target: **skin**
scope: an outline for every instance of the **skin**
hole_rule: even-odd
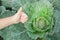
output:
[[[20,7],[16,14],[12,16],[5,18],[0,19],[0,29],[2,29],[10,25],[19,23],[20,22],[24,23],[28,20],[28,16],[22,11],[22,7]]]

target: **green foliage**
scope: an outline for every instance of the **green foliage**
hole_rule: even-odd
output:
[[[19,23],[19,24],[13,24],[13,25],[11,25],[9,27],[4,28],[4,29],[0,30],[0,36],[2,36],[4,40],[60,40],[60,12],[59,11],[60,11],[60,0],[0,0],[0,18],[4,18],[5,17],[11,16],[14,15],[19,8],[20,7],[22,6],[23,7],[23,10],[28,15],[28,17],[29,18],[28,21],[25,24]],[[53,10],[54,7],[54,10]],[[51,1],[49,2],[49,1]],[[50,3],[51,2],[51,3]],[[53,6],[52,5],[53,5]]]
[[[14,9],[15,11],[19,9],[19,7],[20,7],[26,3],[33,2],[36,0],[0,0],[2,1],[2,5],[6,7],[11,7],[13,11]]]
[[[60,10],[60,0],[49,0],[53,5],[56,10]]]

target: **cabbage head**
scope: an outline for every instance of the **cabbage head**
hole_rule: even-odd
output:
[[[43,0],[45,1],[41,0],[33,3],[28,4],[28,3],[24,5],[24,8],[29,8],[24,10],[27,10],[25,12],[28,14],[29,18],[27,22],[25,23],[25,27],[27,31],[27,33],[29,36],[30,37],[33,39],[42,38],[46,37],[46,36],[52,32],[53,24],[54,26],[53,17],[53,9],[52,5],[49,1],[45,0]],[[27,13],[27,11],[28,11],[28,12]]]

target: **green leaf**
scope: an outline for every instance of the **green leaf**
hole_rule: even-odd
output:
[[[54,10],[54,14],[55,20],[54,29],[53,27],[54,30],[53,31],[52,40],[60,40],[60,11],[58,10]]]
[[[4,6],[0,6],[0,18],[2,14],[3,16],[3,14],[6,10]]]
[[[1,35],[4,39],[5,40],[33,40],[31,39],[30,39],[26,32],[25,27],[24,29],[23,24],[19,23],[20,24],[10,25],[9,27],[5,28],[0,31],[0,37]]]
[[[59,10],[60,10],[60,0],[48,0],[53,4],[54,8],[54,9]]]

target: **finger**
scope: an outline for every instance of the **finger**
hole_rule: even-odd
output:
[[[22,12],[20,20],[20,22],[24,23],[28,18],[28,16],[23,12]]]
[[[23,14],[22,12],[21,19],[28,19],[28,17],[25,13]]]
[[[20,22],[25,23],[28,19],[28,17],[22,17],[20,20]]]
[[[17,12],[17,14],[21,14],[22,10],[22,8],[21,6]]]
[[[22,12],[22,16],[24,17],[28,17],[26,13]]]
[[[25,20],[21,22],[23,23],[27,22],[27,20],[29,19],[25,19]]]

